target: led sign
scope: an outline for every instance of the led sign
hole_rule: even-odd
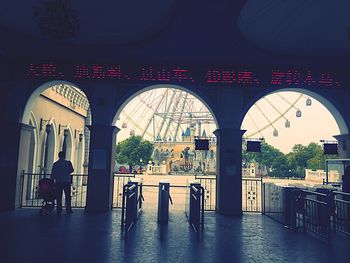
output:
[[[124,82],[145,82],[183,84],[187,83],[192,84],[199,84],[209,86],[227,86],[264,87],[268,86],[299,87],[341,87],[341,83],[334,73],[294,69],[256,69],[254,70],[246,68],[238,69],[190,67],[181,66],[151,65],[135,66],[116,64],[86,64],[60,65],[53,63],[34,63],[27,65],[25,71],[25,75],[27,79],[56,79],[79,80],[114,80]]]

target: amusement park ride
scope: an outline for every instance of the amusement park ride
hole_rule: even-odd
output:
[[[214,119],[207,107],[194,96],[182,90],[171,88],[157,88],[142,93],[133,99],[122,111],[116,125],[122,128],[125,137],[133,135],[140,135],[144,139],[151,141],[154,145],[153,159],[157,165],[166,165],[167,173],[186,172],[190,172],[215,173],[216,165],[216,140],[215,136],[211,135],[216,128],[216,124]],[[304,105],[308,107],[312,105],[312,100],[308,97],[300,93],[296,93],[292,96],[286,93],[280,92],[262,98],[253,105],[247,114],[243,122],[242,129],[244,129],[243,125],[252,126],[244,136],[244,139],[259,137],[264,137],[262,133],[272,129],[272,136],[278,137],[279,133],[277,124],[283,121],[285,128],[291,128],[291,111],[295,110],[295,117],[299,119],[302,115],[301,107]],[[208,150],[201,151],[195,150],[195,139],[208,139]]]

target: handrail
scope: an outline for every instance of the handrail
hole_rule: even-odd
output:
[[[328,203],[313,199],[309,198],[304,198],[304,200],[306,200],[316,203],[324,205],[327,205]]]
[[[129,192],[130,190],[134,190],[135,187],[136,189],[136,184],[132,184],[132,185],[128,187]]]
[[[338,194],[348,196],[350,197],[350,193],[337,191],[333,191],[334,194]]]
[[[317,192],[306,190],[301,190],[301,193],[312,194],[312,195],[316,195],[324,197],[326,197],[329,195],[327,194],[322,193],[318,192]]]
[[[42,176],[47,175],[45,176],[50,176],[53,174],[49,173],[34,173],[22,172],[22,175],[29,175],[38,176]],[[72,176],[88,176],[88,174],[72,173],[74,174],[69,174]]]
[[[135,177],[135,174],[133,173],[119,173],[113,172],[113,174],[112,172],[113,176],[120,176],[131,177]]]
[[[195,191],[196,193],[200,190],[198,189],[194,186],[192,185],[191,187],[193,191]]]

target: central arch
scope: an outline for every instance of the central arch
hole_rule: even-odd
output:
[[[185,154],[181,154],[178,149],[164,146],[167,144],[176,144],[175,139],[170,137],[164,138],[158,135],[157,137],[154,132],[154,144],[157,148],[154,149],[153,156],[157,161],[150,162],[146,160],[141,161],[140,168],[144,168],[153,166],[154,170],[148,169],[153,172],[144,171],[151,174],[157,170],[159,174],[163,174],[165,176],[172,175],[168,178],[174,178],[177,173],[173,169],[177,170],[177,163],[172,161],[178,159],[185,160],[188,156]],[[138,90],[126,97],[117,109],[112,122],[113,127],[118,121],[119,116],[121,116],[122,112],[131,101],[146,92],[157,89],[171,89],[181,91],[185,94],[189,94],[191,99],[194,98],[205,107],[211,116],[215,124],[215,129],[214,130],[219,128],[217,117],[210,106],[210,104],[200,92],[197,92],[192,89],[177,85],[167,84],[157,84],[155,85],[151,85]],[[210,165],[199,161],[200,159],[207,158],[211,161],[216,161],[215,154],[216,156],[216,150],[210,149],[210,154],[206,153],[200,154],[191,149],[193,160],[198,160],[199,169],[206,169],[211,166],[212,169],[216,169],[216,165]],[[211,194],[214,201],[211,201],[212,205],[212,210],[215,210],[215,203],[216,189],[215,180],[212,180],[213,184],[211,188],[212,192]],[[120,191],[115,189],[120,187],[114,184],[114,200]],[[126,128],[127,124],[121,123],[117,127],[121,129]],[[122,172],[126,171],[131,172],[123,166],[122,169],[116,168]],[[163,146],[159,146],[160,142],[164,140],[168,142],[163,144]],[[164,161],[164,158],[158,157],[164,155],[168,160]],[[185,182],[184,180],[180,183],[185,186]],[[187,136],[185,131],[181,136]],[[202,135],[210,137],[210,134],[204,134]],[[211,143],[214,143],[216,148],[216,140]],[[164,164],[166,168],[161,168]],[[193,142],[193,148],[194,150],[194,140]],[[171,161],[167,158],[170,157]],[[159,166],[158,170],[157,164]],[[118,134],[117,138],[119,138]],[[216,174],[215,170],[214,174]]]
[[[210,106],[210,103],[207,102],[206,99],[197,92],[191,90],[182,86],[171,84],[154,84],[156,85],[151,85],[143,88],[130,95],[129,96],[118,108],[116,114],[115,114],[113,119],[111,125],[115,125],[121,112],[130,101],[142,93],[153,89],[162,88],[171,88],[181,90],[188,93],[197,98],[200,102],[204,104],[210,112],[213,117],[215,121],[216,126],[219,130],[219,124],[217,120],[217,118]]]

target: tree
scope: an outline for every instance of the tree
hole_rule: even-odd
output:
[[[123,164],[127,163],[131,172],[135,165],[140,164],[140,158],[146,162],[151,161],[151,156],[154,148],[152,143],[146,140],[143,140],[141,136],[132,136],[127,139],[119,143],[118,142],[116,153],[117,153],[116,160],[119,163]]]
[[[273,163],[275,159],[284,155],[282,152],[270,145],[266,143],[262,142],[261,145],[261,152],[259,153],[246,152],[245,149],[242,153],[242,157],[243,163],[257,162],[258,163],[264,166],[269,170],[272,166]]]
[[[287,157],[283,154],[275,158],[271,166],[271,171],[269,174],[270,176],[277,177],[288,177],[293,176],[293,172],[288,162],[288,161]]]
[[[266,167],[268,171],[269,175],[277,177],[298,177],[303,178],[305,175],[305,168],[312,169],[312,170],[323,169],[325,168],[325,161],[326,157],[329,159],[336,158],[336,155],[331,155],[325,156],[323,152],[322,146],[316,143],[310,143],[307,147],[300,144],[294,145],[291,152],[286,155],[281,152],[277,149],[270,145],[266,143],[262,143],[261,148],[261,153],[248,153],[245,151],[242,152],[243,165],[253,162],[256,162]]]
[[[329,158],[336,158],[336,155],[331,155],[325,156],[321,145],[314,143],[310,143],[307,147],[300,144],[295,145],[292,150],[287,156],[290,164],[295,170],[297,176],[303,178],[305,175],[305,168],[314,170],[321,169],[325,169],[325,161],[326,157]]]

